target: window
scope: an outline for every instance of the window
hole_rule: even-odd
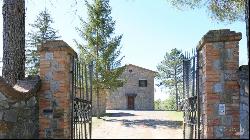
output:
[[[132,71],[130,68],[129,72],[131,73]]]
[[[147,87],[147,80],[139,80],[139,87]]]

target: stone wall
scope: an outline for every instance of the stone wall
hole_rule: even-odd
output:
[[[239,78],[237,73],[239,65],[239,40],[241,40],[241,33],[237,33],[228,29],[221,30],[210,30],[202,39],[199,43],[197,47],[199,51],[199,55],[200,79],[199,79],[201,110],[201,138],[239,138],[240,126],[240,102],[239,104],[240,96],[240,89],[238,81]]]
[[[0,139],[31,139],[38,138],[38,126],[39,128],[38,119],[38,104],[37,99],[38,101],[37,94],[36,94],[39,89],[40,85],[40,78],[38,77],[28,77],[23,80],[21,80],[17,81],[17,83],[13,88],[11,85],[7,84],[5,80],[1,77],[0,78]]]
[[[39,126],[40,124],[39,131],[39,138],[43,139],[44,138],[70,138],[71,130],[71,86],[71,80],[72,76],[71,72],[72,64],[72,56],[76,57],[77,55],[72,48],[67,45],[64,41],[60,40],[53,41],[48,41],[41,46],[40,55],[40,75],[42,82],[41,90],[39,92]]]
[[[240,138],[243,139],[249,139],[249,67],[248,65],[244,65],[239,68],[239,73],[240,81],[239,79],[240,87]]]
[[[135,110],[153,110],[154,108],[154,82],[155,72],[150,70],[133,65],[129,64],[130,65],[127,65],[125,70],[123,74],[121,75],[121,79],[126,79],[126,83],[115,91],[113,92],[109,92],[107,98],[107,109],[119,109],[124,110],[128,109],[127,106],[128,102],[127,95],[131,94],[135,95],[135,99],[134,104]],[[147,87],[139,87],[139,80],[147,80]]]

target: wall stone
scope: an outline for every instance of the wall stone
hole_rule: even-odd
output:
[[[48,41],[41,46],[40,53],[40,74],[42,82],[41,90],[39,92],[39,126],[40,124],[39,133],[39,138],[43,139],[44,138],[61,138],[66,139],[70,138],[71,130],[70,132],[71,123],[70,119],[71,113],[71,83],[70,85],[72,75],[71,74],[71,60],[73,56],[76,57],[77,55],[72,48],[67,45],[64,41],[60,40],[53,41]]]
[[[37,94],[36,94],[39,89],[40,85],[40,78],[38,77],[28,77],[23,80],[21,80],[17,81],[17,84],[12,87],[8,84],[6,82],[1,76],[0,79],[0,138],[3,139],[37,139],[38,137],[38,109]]]
[[[239,76],[238,78],[237,72],[239,65],[239,42],[241,39],[241,33],[237,33],[228,29],[223,29],[221,30],[211,30],[202,38],[197,47],[199,51],[199,65],[200,69],[199,72],[201,76],[199,83],[200,88],[201,110],[201,138],[240,138],[240,121],[239,123],[240,109],[239,101],[240,87],[238,82]]]
[[[154,82],[155,72],[147,69],[143,68],[130,64],[125,66],[127,67],[126,68],[124,72],[121,76],[121,79],[125,79],[126,83],[115,91],[111,92],[108,93],[107,98],[107,109],[118,109],[125,110],[129,108],[127,106],[128,102],[128,94],[132,94],[136,95],[134,100],[134,106],[135,110],[154,110]],[[139,80],[147,80],[147,87],[139,87]],[[132,70],[131,72],[129,71]]]

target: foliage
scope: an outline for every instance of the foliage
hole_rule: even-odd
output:
[[[97,96],[97,105],[99,101],[98,95],[100,89],[116,90],[123,81],[117,79],[121,75],[125,68],[126,67],[120,67],[120,64],[123,57],[119,58],[121,51],[120,42],[122,38],[122,35],[114,36],[115,26],[115,22],[111,16],[111,8],[109,5],[109,0],[94,0],[92,4],[87,1],[85,1],[88,11],[88,20],[87,22],[80,18],[82,27],[76,29],[82,38],[87,42],[87,45],[82,45],[76,41],[75,41],[77,45],[80,50],[80,60],[87,62],[94,61],[94,74],[95,76],[93,80],[93,87]],[[97,108],[99,110],[99,104]]]
[[[172,49],[170,53],[166,52],[163,62],[162,60],[158,66],[157,64],[157,72],[158,70],[157,76],[157,80],[158,78],[161,82],[160,86],[161,85],[163,85],[170,88],[171,90],[176,84],[180,84],[182,81],[182,71],[183,73],[182,64],[182,60],[183,56],[181,51],[175,48],[173,49]]]
[[[164,108],[167,110],[176,110],[176,105],[175,107],[176,101],[175,97],[171,96],[169,98],[164,101]]]
[[[170,96],[170,97],[163,101],[159,100],[159,99],[155,101],[154,102],[155,110],[176,110],[176,106],[175,103],[176,105],[176,100],[174,96]]]
[[[169,2],[175,7],[180,10],[189,8],[193,9],[197,8],[206,7],[209,12],[211,18],[216,19],[216,20],[226,22],[224,21],[233,22],[237,20],[242,21],[246,20],[245,19],[245,1],[247,0],[166,0]]]
[[[39,66],[39,62],[40,58],[38,50],[39,50],[39,48],[42,44],[43,43],[48,40],[53,40],[59,38],[58,34],[57,36],[58,31],[51,27],[51,24],[55,22],[53,20],[50,15],[50,14],[46,8],[45,10],[40,12],[35,21],[34,24],[30,24],[31,28],[32,26],[31,32],[28,33],[28,37],[26,45],[26,73],[29,75],[36,75],[38,74]]]
[[[162,102],[159,98],[158,100],[154,101],[154,110],[163,110]]]

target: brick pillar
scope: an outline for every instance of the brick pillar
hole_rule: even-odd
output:
[[[68,46],[65,42],[60,40],[54,41],[48,41],[41,47],[40,52],[40,75],[42,82],[41,88],[39,94],[39,139],[48,138],[70,138],[70,129],[71,125],[70,118],[71,103],[70,96],[71,85],[70,83],[71,79],[71,75],[70,71],[71,67],[71,56],[76,55],[76,54],[72,48]]]
[[[237,33],[228,29],[221,30],[211,30],[202,38],[197,47],[199,51],[200,81],[200,87],[201,117],[202,121],[201,126],[202,129],[201,134],[201,138],[239,138],[240,126],[240,107],[239,98],[240,93],[239,88],[237,71],[239,66],[239,42],[241,39],[241,33]]]

